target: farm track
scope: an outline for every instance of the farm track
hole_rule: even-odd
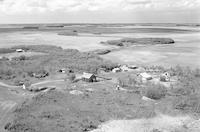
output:
[[[37,83],[31,84],[31,86],[35,86],[48,83],[55,82],[61,82],[65,80],[60,80],[62,79],[58,80],[50,80],[42,81]],[[19,88],[22,86],[16,86],[5,84],[7,83],[0,82],[0,86],[10,88]]]

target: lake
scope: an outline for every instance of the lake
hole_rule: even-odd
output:
[[[174,39],[176,43],[167,45],[157,45],[139,46],[135,46],[128,48],[119,50],[102,56],[104,58],[116,62],[121,63],[143,65],[161,65],[169,67],[178,65],[195,67],[200,67],[200,32],[196,32],[196,30],[200,31],[199,28],[191,27],[178,27],[181,29],[190,29],[195,31],[175,33],[171,32],[170,33],[166,32],[152,33],[147,32],[129,33],[124,33],[106,34],[96,35],[88,33],[82,33],[78,36],[65,36],[57,35],[57,32],[37,31],[24,31],[16,32],[18,31],[12,32],[0,32],[0,47],[9,47],[17,45],[53,45],[60,46],[65,49],[70,48],[77,49],[81,51],[90,51],[98,49],[102,49],[113,48],[110,46],[100,44],[101,41],[104,41],[118,39],[126,37],[131,37],[135,38],[144,37],[168,37]],[[163,28],[169,28],[168,26]],[[175,26],[170,28],[176,28]],[[148,28],[147,26],[143,28]],[[153,28],[158,28],[157,26]]]

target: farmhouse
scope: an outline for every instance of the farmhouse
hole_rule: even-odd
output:
[[[95,75],[90,73],[86,73],[84,72],[82,76],[82,80],[88,82],[96,82],[97,80]]]
[[[167,72],[166,72],[161,75],[160,76],[160,81],[165,82],[169,82],[170,80],[170,74]]]

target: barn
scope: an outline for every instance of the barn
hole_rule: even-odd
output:
[[[84,72],[82,76],[82,80],[88,82],[97,82],[96,76],[95,75],[90,73],[86,73]]]

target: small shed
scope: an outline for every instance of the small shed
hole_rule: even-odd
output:
[[[129,65],[128,68],[131,69],[136,69],[139,68],[135,65]]]
[[[128,66],[126,65],[124,65],[119,68],[124,72],[129,71],[130,70]]]
[[[22,49],[16,49],[16,52],[20,52],[18,53],[23,52],[25,51]]]
[[[82,80],[88,82],[97,82],[96,76],[95,75],[90,73],[86,73],[84,72],[82,76]]]
[[[66,73],[66,69],[64,68],[60,69],[57,71],[61,73]]]
[[[119,68],[115,68],[111,71],[114,73],[120,72],[122,70]]]

